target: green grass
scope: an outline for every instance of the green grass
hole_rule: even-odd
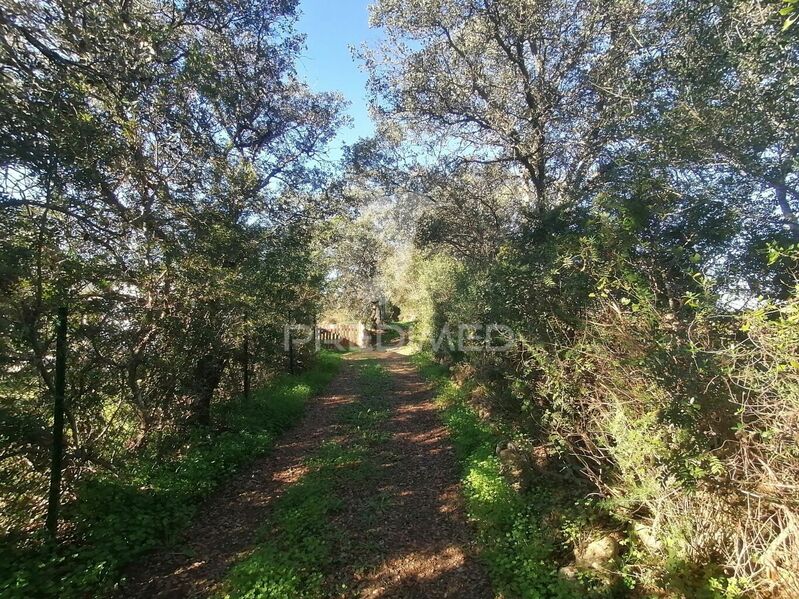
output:
[[[97,475],[84,482],[77,490],[77,501],[65,507],[64,516],[74,531],[74,541],[57,547],[41,543],[22,549],[0,545],[0,594],[4,597],[85,597],[109,593],[117,582],[124,566],[151,549],[170,542],[178,532],[190,523],[198,505],[235,472],[270,449],[278,435],[298,421],[308,398],[323,389],[338,370],[341,356],[322,351],[313,367],[301,374],[280,376],[246,400],[240,398],[218,406],[213,418],[226,431],[218,434],[197,430],[182,439],[178,449],[170,459],[160,460],[153,454],[144,453],[115,475]]]
[[[400,332],[392,328],[393,329],[387,329],[382,333],[381,340],[384,345],[388,345],[397,342],[400,338]],[[413,322],[408,321],[404,322],[389,322],[388,325],[400,328],[403,332],[403,336],[406,341],[408,340],[408,334]]]
[[[449,430],[462,468],[462,483],[468,517],[472,523],[481,549],[481,556],[486,565],[496,593],[509,598],[536,599],[564,599],[594,597],[600,592],[588,580],[585,585],[561,578],[557,572],[566,555],[564,528],[570,521],[570,511],[573,507],[561,492],[542,481],[524,495],[517,493],[503,474],[500,461],[496,455],[496,447],[503,435],[479,417],[468,403],[468,386],[460,387],[448,379],[447,369],[435,363],[427,353],[420,353],[410,357],[423,376],[437,384],[437,400],[443,419]]]
[[[335,517],[344,506],[339,491],[357,484],[367,485],[376,472],[373,450],[387,439],[378,426],[390,415],[382,400],[390,382],[390,375],[372,360],[360,363],[357,382],[362,400],[339,409],[338,423],[347,440],[345,443],[325,442],[305,462],[309,472],[281,495],[259,533],[259,541],[254,551],[231,569],[224,582],[223,596],[240,599],[322,598],[341,592],[343,588],[331,589],[329,577],[342,565],[336,562],[342,546],[348,548],[346,554],[350,557],[363,553],[369,539],[352,539],[334,523]],[[384,507],[379,497],[368,497],[359,516],[368,520]]]
[[[359,364],[358,381],[359,391],[363,398],[372,402],[377,401],[382,403],[391,383],[391,376],[383,367],[374,360],[364,360]]]
[[[364,446],[346,447],[330,443],[324,445],[306,462],[310,470],[301,480],[287,489],[277,502],[269,520],[261,529],[259,535],[260,541],[254,551],[244,560],[233,567],[226,578],[224,596],[245,599],[283,599],[287,597],[306,598],[323,596],[325,575],[332,565],[335,555],[333,550],[339,533],[329,522],[343,504],[336,492],[337,485],[344,479],[363,475],[365,452]]]

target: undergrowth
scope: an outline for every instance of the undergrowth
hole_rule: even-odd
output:
[[[359,368],[358,381],[361,401],[340,408],[338,423],[346,442],[327,441],[304,461],[308,472],[280,496],[267,520],[260,529],[258,546],[250,555],[231,569],[224,583],[224,597],[242,599],[321,598],[346,589],[330,589],[330,575],[335,573],[340,547],[363,540],[347,539],[347,532],[335,525],[335,516],[344,507],[340,492],[343,488],[365,481],[376,474],[372,449],[387,439],[378,426],[389,416],[382,399],[389,382],[389,375],[382,367],[372,361],[365,361]]]
[[[189,524],[199,504],[236,471],[271,448],[277,435],[294,424],[301,416],[306,400],[323,389],[338,370],[341,356],[322,351],[312,368],[300,374],[279,376],[247,400],[239,398],[221,405],[214,415],[214,421],[223,432],[195,429],[181,438],[177,450],[167,458],[159,457],[156,450],[146,451],[132,460],[124,470],[96,475],[82,483],[76,492],[77,500],[64,508],[64,517],[70,528],[69,537],[56,547],[40,539],[20,549],[4,544],[0,548],[0,594],[4,597],[81,597],[109,593],[116,585],[124,567],[147,551],[171,541],[179,531]]]
[[[512,433],[501,428],[502,424],[491,425],[481,419],[468,402],[468,387],[458,385],[448,378],[448,369],[434,362],[426,352],[420,352],[411,358],[423,376],[437,384],[437,402],[450,433],[462,468],[462,482],[468,516],[477,533],[482,558],[487,567],[495,592],[502,597],[528,599],[563,599],[612,596],[624,590],[605,588],[595,580],[581,575],[574,581],[559,575],[559,566],[568,561],[568,549],[573,528],[579,523],[586,523],[595,516],[590,504],[577,502],[569,491],[542,479],[522,494],[518,493],[503,474],[502,465],[495,452],[498,443]]]

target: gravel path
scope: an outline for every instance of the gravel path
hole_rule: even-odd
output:
[[[406,357],[393,352],[349,354],[340,371],[323,396],[310,401],[302,422],[283,437],[268,456],[259,460],[202,508],[194,525],[184,533],[179,551],[159,552],[140,562],[128,574],[128,583],[121,589],[120,597],[205,597],[213,595],[226,570],[251,549],[258,527],[265,520],[275,499],[306,472],[303,460],[325,441],[337,439],[336,414],[340,407],[360,400],[357,388],[356,363],[363,358],[374,359],[391,374],[391,387],[385,399],[391,414],[381,426],[388,439],[377,451],[378,475],[366,482],[371,488],[345,488],[345,507],[334,522],[352,538],[369,540],[369,552],[360,564],[342,563],[338,572],[326,573],[332,583],[329,588],[348,588],[332,597],[390,598],[493,598],[483,568],[478,564],[461,504],[456,459],[432,399],[433,394]],[[378,519],[368,522],[359,517],[365,501],[372,501],[378,496],[383,506]]]
[[[433,400],[433,392],[406,357],[392,352],[371,354],[392,376],[392,388],[387,398],[391,416],[382,428],[391,435],[379,455],[382,461],[376,489],[388,506],[382,513],[383,517],[369,531],[356,531],[378,539],[378,559],[375,566],[354,577],[354,592],[346,595],[365,598],[399,597],[424,599],[443,598],[472,599],[493,597],[484,571],[475,558],[476,549],[471,541],[471,532],[465,521],[459,485],[459,471],[454,452]]]

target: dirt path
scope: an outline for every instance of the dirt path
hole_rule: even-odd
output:
[[[457,464],[445,430],[438,416],[428,384],[424,383],[406,357],[393,352],[350,354],[324,396],[312,400],[300,425],[288,432],[270,453],[233,482],[202,509],[194,526],[185,533],[180,552],[160,553],[139,564],[120,594],[125,597],[200,597],[212,595],[227,569],[245,556],[255,541],[256,531],[278,496],[307,472],[302,460],[321,446],[324,441],[336,439],[337,410],[364,399],[358,396],[357,364],[362,358],[375,359],[391,376],[391,385],[384,402],[390,413],[381,427],[387,438],[376,451],[377,475],[361,484],[345,488],[345,506],[334,522],[365,553],[355,565],[351,548],[341,548],[342,562],[335,573],[324,573],[336,581],[335,588],[347,588],[330,596],[373,598],[399,597],[408,598],[488,598],[493,596],[482,568],[477,563],[460,502]],[[382,506],[378,517],[368,522],[360,516],[377,497]]]

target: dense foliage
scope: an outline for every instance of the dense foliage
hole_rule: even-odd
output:
[[[15,597],[47,596],[76,597],[109,592],[116,587],[125,567],[151,549],[174,540],[177,533],[191,521],[198,505],[240,468],[271,448],[276,436],[301,418],[305,401],[323,389],[337,371],[340,359],[336,354],[322,353],[313,368],[300,375],[280,375],[248,398],[240,397],[215,407],[212,420],[218,433],[195,429],[189,434],[174,435],[163,442],[172,451],[160,455],[152,448],[120,461],[113,472],[102,471],[84,474],[73,488],[78,500],[68,505],[64,516],[72,529],[67,544],[41,546],[34,543],[3,546],[0,585],[4,596]]]
[[[335,209],[331,196],[321,193],[329,175],[319,158],[342,120],[338,95],[314,93],[298,78],[293,67],[304,40],[294,29],[298,2],[265,0],[89,2],[8,0],[0,6],[0,448],[0,503],[4,553],[18,554],[23,564],[4,560],[3,589],[27,596],[47,593],[75,594],[112,581],[122,563],[187,521],[191,506],[237,465],[265,448],[306,390],[287,391],[283,407],[250,392],[284,369],[283,323],[314,320],[325,272],[318,260],[317,222]],[[58,390],[55,375],[55,317],[61,307],[68,311],[64,442],[50,432]],[[72,558],[69,549],[51,551],[42,530],[49,474],[63,470],[61,503],[66,506],[56,533],[62,546],[78,545]],[[222,411],[256,420],[252,423],[220,421]],[[252,405],[222,404],[244,394]],[[60,411],[56,402],[54,428],[59,429]]]
[[[468,458],[467,493],[482,496],[471,477],[483,476],[492,493],[505,493],[488,469],[519,475],[520,499],[507,500],[513,514],[545,510],[546,485],[527,492],[529,476],[601,501],[592,503],[593,524],[573,527],[569,538],[554,536],[575,552],[544,549],[528,562],[524,545],[496,550],[497,538],[514,539],[514,515],[485,541],[497,584],[513,595],[536,597],[569,593],[557,580],[598,574],[579,559],[594,538],[620,548],[614,562],[600,568],[620,576],[626,592],[680,596],[799,594],[797,451],[799,397],[797,319],[799,140],[796,127],[799,48],[775,5],[755,1],[570,3],[557,0],[402,2],[380,0],[373,6],[372,19],[388,31],[383,45],[362,50],[380,119],[381,137],[352,158],[395,195],[395,209],[411,235],[390,241],[404,260],[386,259],[380,268],[385,293],[416,321],[416,337],[443,363],[457,363],[469,373],[448,418],[456,435],[478,436]],[[513,340],[466,332],[471,348],[458,343],[458,325],[483,326],[494,323],[513,329]],[[519,539],[540,534],[547,524],[521,515]],[[493,455],[482,430],[512,446]],[[534,564],[550,559],[565,567],[560,574]],[[619,592],[614,576],[606,576],[607,592]],[[479,528],[493,516],[476,513]]]
[[[507,596],[799,596],[799,158],[799,52],[795,0],[650,0],[376,0],[369,11],[384,37],[358,52],[368,74],[378,134],[350,146],[335,178],[323,153],[344,118],[339,95],[312,92],[294,70],[304,39],[294,30],[298,0],[142,0],[94,2],[3,0],[0,7],[0,514],[2,529],[2,593],[23,595],[84,595],[112,588],[128,561],[172,536],[227,474],[267,447],[336,368],[332,356],[291,355],[312,368],[298,379],[277,375],[285,367],[283,323],[312,323],[321,315],[364,319],[375,306],[414,322],[414,335],[433,361],[452,367],[456,382],[441,382],[441,405],[462,460],[466,502],[497,590]],[[356,477],[369,471],[362,459],[377,412],[352,413],[353,447],[325,447],[307,463],[312,474],[280,500],[255,553],[231,571],[225,588],[237,596],[323,595],[315,568],[330,565],[339,465],[350,464]],[[599,546],[611,549],[601,561],[585,557]]]

